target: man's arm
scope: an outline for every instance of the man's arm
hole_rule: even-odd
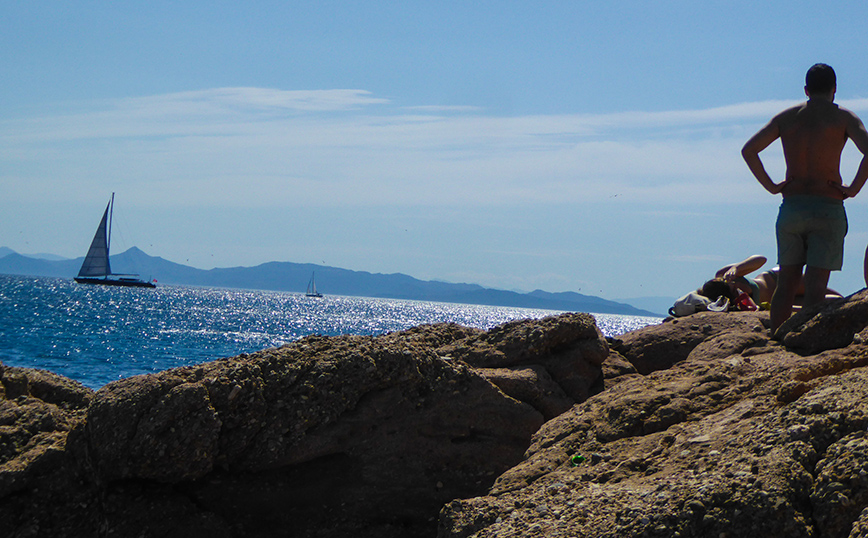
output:
[[[766,171],[759,156],[759,153],[780,137],[780,129],[778,123],[778,117],[775,117],[764,127],[748,140],[742,150],[742,155],[749,168],[758,181],[766,190],[772,194],[776,194],[780,193],[786,184],[786,180],[778,184],[773,181]]]
[[[846,187],[840,186],[838,187],[845,197],[854,197],[862,188],[868,178],[868,133],[863,123],[856,115],[851,112],[847,111],[849,115],[847,130],[847,135],[854,143],[863,156],[856,174],[850,185]]]

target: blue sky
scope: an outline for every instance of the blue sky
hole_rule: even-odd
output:
[[[763,191],[738,154],[743,142],[776,112],[803,99],[804,72],[816,61],[831,63],[839,75],[838,103],[868,117],[868,71],[865,67],[867,5],[862,2],[653,2],[638,2],[325,2],[0,2],[0,177],[0,244],[20,252],[83,256],[110,193],[117,192],[113,251],[139,246],[149,254],[202,268],[251,265],[279,259],[519,290],[576,291],[611,299],[682,294],[700,284],[720,266],[756,253],[774,259],[773,225],[779,200]],[[847,202],[850,221],[843,271],[832,275],[832,286],[847,294],[862,288],[862,258],[868,238],[868,192]],[[776,180],[784,173],[778,144],[761,154]],[[846,183],[852,178],[860,155],[849,144],[841,167]]]

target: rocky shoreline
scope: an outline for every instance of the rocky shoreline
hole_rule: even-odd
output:
[[[772,340],[766,313],[700,313],[606,340],[586,313],[507,323],[487,332],[443,323],[375,337],[309,337],[280,348],[113,382],[96,392],[51,372],[0,366],[0,536],[297,537],[509,537],[513,536],[680,537],[857,537],[868,533],[868,381],[868,290],[792,317]]]

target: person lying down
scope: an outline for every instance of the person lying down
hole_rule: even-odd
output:
[[[717,301],[721,296],[729,300],[730,305],[739,305],[740,309],[749,310],[759,308],[767,309],[777,285],[778,267],[762,272],[752,278],[746,277],[764,266],[768,258],[758,255],[753,255],[740,262],[724,266],[715,273],[715,278],[704,283],[696,292],[712,301]],[[794,308],[800,308],[805,293],[804,282],[800,282],[796,294]],[[834,290],[826,288],[826,299],[842,298],[842,295]],[[749,303],[745,301],[745,297],[749,298]]]

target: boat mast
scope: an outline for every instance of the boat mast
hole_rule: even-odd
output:
[[[113,211],[113,206],[115,194],[113,191],[110,204],[109,220],[107,233],[106,252],[107,258],[108,256],[110,247],[111,235],[111,231]]]

